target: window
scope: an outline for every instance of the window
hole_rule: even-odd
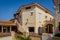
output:
[[[34,32],[34,27],[30,27],[28,28],[29,32]]]
[[[59,23],[59,32],[60,30],[60,21]]]
[[[41,22],[42,20],[42,16],[40,12],[38,15],[38,21]]]
[[[49,19],[52,20],[52,18]]]
[[[31,16],[33,16],[33,12],[31,12]]]
[[[31,9],[31,6],[27,7],[25,8],[27,9]]]
[[[47,16],[44,17],[47,19]]]
[[[60,12],[60,3],[59,5],[59,14]]]

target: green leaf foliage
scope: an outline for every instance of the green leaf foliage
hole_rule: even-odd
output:
[[[30,36],[27,37],[23,36],[17,36],[18,40],[31,40]]]

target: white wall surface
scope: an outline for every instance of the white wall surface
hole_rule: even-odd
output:
[[[12,40],[12,37],[10,36],[6,37],[4,37],[0,38],[0,40]]]

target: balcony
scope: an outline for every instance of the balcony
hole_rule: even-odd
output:
[[[44,22],[45,24],[43,25],[51,24],[55,25],[55,20],[54,19],[52,20],[45,20]]]

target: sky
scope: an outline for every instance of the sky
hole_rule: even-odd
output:
[[[53,0],[0,0],[0,20],[11,20],[9,19],[14,18],[13,14],[16,13],[16,12],[19,8],[20,7],[23,5],[34,3],[35,3],[35,2],[40,4],[49,10],[54,14],[55,14],[54,5]]]

